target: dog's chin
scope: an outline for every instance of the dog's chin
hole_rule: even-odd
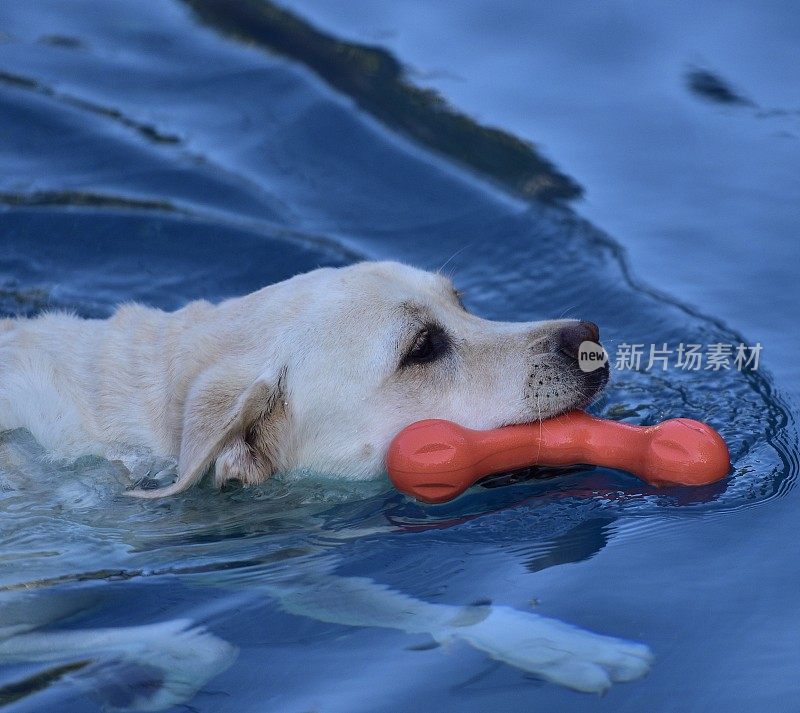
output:
[[[610,370],[607,364],[602,367],[591,372],[581,374],[579,387],[580,393],[579,398],[575,405],[565,410],[583,409],[589,406],[597,400],[607,384],[609,379]]]
[[[516,425],[525,423],[538,422],[550,418],[554,418],[571,411],[584,409],[595,403],[602,393],[609,380],[609,367],[607,365],[588,373],[580,371],[575,375],[574,396],[564,402],[547,406],[537,402],[535,398],[528,399],[533,403],[535,410],[522,415],[519,419],[505,422],[501,426]]]

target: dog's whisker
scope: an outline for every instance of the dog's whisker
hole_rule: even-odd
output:
[[[474,244],[474,242],[470,242],[460,248],[453,253],[436,271],[438,274],[442,274],[446,266],[459,255]]]

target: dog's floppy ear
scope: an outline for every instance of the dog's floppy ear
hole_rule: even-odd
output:
[[[275,445],[275,438],[269,428],[270,422],[284,412],[281,394],[283,375],[280,371],[267,371],[254,379],[241,369],[229,364],[220,364],[202,373],[191,387],[184,407],[177,481],[167,487],[153,490],[131,490],[127,494],[144,498],[155,498],[179,493],[198,482],[214,460],[218,460],[216,479],[218,485],[229,479],[238,478],[250,483],[259,481],[271,474],[272,466],[266,448]]]

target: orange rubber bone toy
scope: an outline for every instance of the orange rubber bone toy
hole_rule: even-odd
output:
[[[700,422],[683,418],[672,419],[653,426],[636,426],[594,417],[584,412],[575,411],[542,422],[509,426],[487,431],[471,430],[445,420],[426,420],[412,424],[400,432],[391,443],[387,456],[387,468],[391,481],[398,490],[426,503],[442,503],[455,498],[484,476],[534,465],[556,466],[588,464],[624,470],[654,485],[703,485],[722,479],[730,470],[729,454],[725,442],[713,428]]]

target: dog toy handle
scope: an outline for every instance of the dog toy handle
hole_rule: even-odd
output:
[[[391,443],[387,456],[387,470],[396,489],[424,502],[441,503],[456,497],[481,478],[492,473],[517,469],[533,465],[559,466],[583,463],[625,470],[654,485],[700,485],[714,482],[724,477],[730,471],[729,450],[720,435],[708,425],[689,419],[677,418],[651,426],[637,426],[594,417],[584,412],[576,411],[540,422],[510,426],[486,431],[471,430],[445,420],[427,420],[412,424],[399,433]]]

